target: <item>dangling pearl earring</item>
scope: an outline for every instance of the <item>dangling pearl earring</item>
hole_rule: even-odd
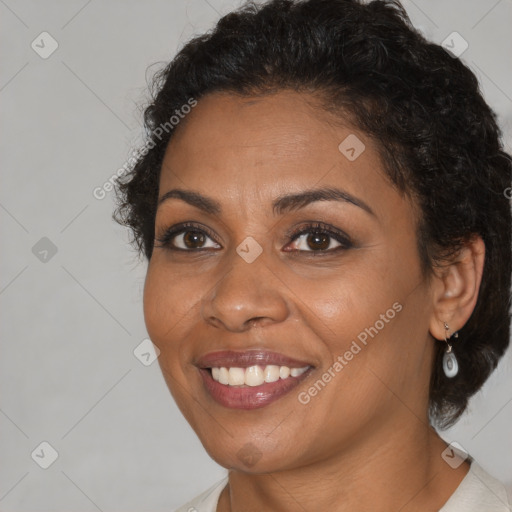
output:
[[[458,371],[458,363],[454,353],[452,351],[452,346],[449,342],[449,339],[454,338],[458,338],[458,334],[456,331],[452,336],[448,337],[449,326],[444,322],[445,334],[445,340],[447,347],[446,351],[443,357],[443,369],[445,374],[447,378],[452,378],[457,375]]]

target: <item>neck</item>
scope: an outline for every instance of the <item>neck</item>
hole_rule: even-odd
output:
[[[468,471],[470,465],[466,462],[454,470],[440,456],[447,445],[432,428],[413,418],[415,428],[411,428],[411,414],[408,425],[397,422],[368,439],[363,442],[355,440],[350,448],[308,465],[290,470],[259,474],[251,474],[232,470],[229,475],[229,484],[224,490],[219,501],[217,512],[245,512],[267,510],[279,511],[300,510],[327,510],[338,512],[358,510],[371,510],[375,512],[398,510],[403,512],[439,510],[455,490]]]

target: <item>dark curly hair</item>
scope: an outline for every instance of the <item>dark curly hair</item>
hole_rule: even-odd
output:
[[[376,140],[388,176],[398,191],[413,198],[421,213],[418,231],[418,252],[427,278],[448,256],[455,254],[474,234],[482,236],[486,249],[483,277],[476,307],[467,324],[460,330],[455,349],[460,368],[457,377],[447,379],[442,370],[443,344],[437,343],[430,383],[430,419],[440,429],[455,423],[467,406],[468,400],[483,384],[508,346],[510,330],[511,242],[511,208],[505,192],[511,185],[512,159],[503,149],[495,115],[483,99],[476,77],[462,62],[437,45],[429,42],[412,26],[405,11],[397,1],[374,0],[366,4],[356,0],[273,0],[262,5],[248,4],[222,18],[211,32],[192,39],[163,70],[155,76],[153,99],[143,115],[150,140],[130,172],[117,184],[118,207],[113,218],[132,229],[134,245],[150,260],[153,248],[159,177],[163,156],[174,130],[159,130],[181,106],[215,91],[226,91],[240,95],[270,94],[285,89],[310,92],[322,98],[322,108],[336,115],[343,115]]]

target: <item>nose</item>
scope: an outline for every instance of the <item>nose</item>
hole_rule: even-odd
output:
[[[289,314],[289,308],[286,298],[282,293],[286,286],[266,264],[262,254],[254,261],[249,264],[234,251],[231,259],[222,276],[219,277],[215,285],[205,297],[202,303],[201,314],[206,322],[217,327],[221,327],[232,332],[242,332],[247,330],[255,324],[263,326],[284,321]]]

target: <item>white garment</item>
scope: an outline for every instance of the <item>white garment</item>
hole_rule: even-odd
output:
[[[491,476],[482,468],[473,461],[471,464],[470,469],[453,494],[439,512],[510,512],[512,509],[509,502],[506,490],[503,484]]]
[[[470,469],[455,491],[439,512],[508,512],[512,511],[505,488],[502,483],[495,479],[472,460]],[[206,491],[174,512],[216,512],[218,501],[221,493],[228,481],[226,477]]]

